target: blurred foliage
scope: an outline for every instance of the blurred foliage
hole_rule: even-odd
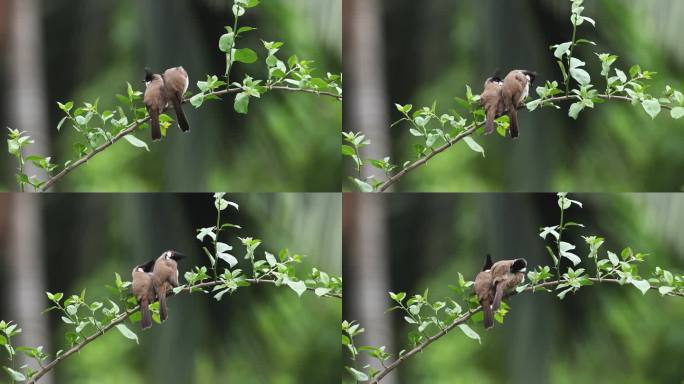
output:
[[[620,383],[680,383],[684,378],[678,364],[684,357],[684,328],[676,326],[684,321],[684,307],[681,297],[662,297],[654,289],[643,295],[635,287],[602,284],[584,288],[560,301],[556,297],[543,293],[519,295],[508,300],[510,307],[505,323],[485,332],[480,324],[472,327],[482,338],[481,345],[456,330],[440,339],[399,367],[397,377],[400,383],[559,383],[582,382]],[[558,224],[558,208],[555,195],[490,194],[468,195],[387,195],[389,239],[391,259],[390,286],[379,289],[395,292],[422,293],[428,288],[433,301],[455,297],[448,285],[457,285],[458,272],[473,280],[487,252],[495,259],[525,257],[529,263],[528,270],[553,263],[543,246],[547,244],[539,235],[540,227]],[[606,238],[600,254],[630,246],[636,251],[649,254],[638,270],[647,277],[658,265],[680,275],[684,269],[684,239],[676,235],[684,223],[684,197],[680,194],[570,194],[570,198],[583,201],[584,209],[571,209],[565,219],[583,223],[587,228],[575,228],[563,234],[564,239],[578,246],[576,252],[582,259],[582,267],[593,270],[593,260],[586,259],[589,249],[580,235],[598,235]],[[407,333],[416,326],[407,325],[402,314],[387,314],[396,325],[393,355],[409,345]],[[381,311],[395,304],[385,293],[386,300],[375,304]],[[562,269],[573,266],[563,258]],[[348,293],[346,300],[359,300]],[[365,345],[361,336],[356,345]],[[350,272],[345,263],[345,274]]]
[[[497,136],[474,136],[487,152],[485,160],[465,145],[457,145],[431,160],[429,164],[403,178],[395,190],[414,191],[542,191],[565,190],[640,191],[680,191],[684,186],[679,170],[684,166],[684,154],[680,149],[684,136],[683,120],[673,120],[663,114],[654,121],[641,108],[620,102],[611,102],[582,113],[577,121],[567,117],[568,102],[558,111],[552,109],[520,114],[521,138],[514,142]],[[533,0],[520,2],[480,1],[428,1],[416,6],[414,2],[384,0],[386,73],[389,101],[386,107],[392,122],[403,117],[393,103],[431,106],[435,99],[440,112],[456,107],[455,96],[463,97],[467,83],[479,94],[486,78],[498,69],[527,68],[541,73],[535,85],[543,85],[546,80],[563,80],[549,46],[569,40],[573,30],[569,22],[570,1]],[[593,52],[611,52],[620,56],[616,64],[625,69],[639,63],[644,70],[657,72],[649,91],[658,94],[668,85],[683,89],[684,55],[678,26],[684,11],[684,5],[678,0],[651,1],[647,0],[600,0],[587,2],[585,15],[597,20],[597,30],[588,26],[582,29],[583,36],[598,43],[598,47],[579,47],[574,55],[586,62],[590,73],[599,74],[602,67]],[[387,126],[394,150],[387,154],[400,166],[406,160],[415,159],[414,146],[418,141],[406,130]],[[349,161],[344,175],[355,174]],[[362,127],[349,127],[345,130],[363,130]],[[441,44],[425,43],[439,40]],[[408,51],[411,59],[405,60]]]
[[[184,294],[169,300],[169,320],[141,333],[138,324],[126,324],[139,335],[140,347],[113,330],[55,368],[57,382],[82,383],[160,382],[173,383],[237,382],[246,383],[267,383],[336,382],[342,373],[337,327],[341,318],[341,303],[338,299],[317,298],[311,293],[300,298],[290,288],[258,285],[243,289],[216,302],[210,295]],[[180,265],[181,275],[195,265],[209,266],[209,261],[202,251],[195,229],[212,225],[217,221],[213,197],[208,194],[143,194],[93,195],[54,194],[35,198],[42,206],[46,236],[47,286],[51,292],[79,292],[84,288],[91,299],[111,295],[105,286],[112,284],[116,271],[129,281],[131,267],[168,249],[177,249],[189,256]],[[226,242],[233,246],[241,267],[249,271],[249,261],[243,259],[244,247],[234,236],[263,238],[260,250],[275,253],[283,246],[304,256],[301,271],[309,271],[315,266],[338,275],[341,271],[341,197],[333,194],[232,194],[225,197],[240,204],[240,212],[230,211],[223,220],[240,225],[243,229],[227,229]],[[56,314],[49,313],[53,336],[51,354],[65,344],[62,336],[66,330]],[[0,308],[0,317],[6,318],[5,308]]]
[[[235,191],[338,191],[340,178],[339,135],[341,127],[341,104],[334,99],[312,95],[273,92],[253,105],[248,116],[240,115],[233,111],[233,96],[196,110],[186,107],[193,131],[183,136],[175,126],[161,144],[151,144],[149,154],[124,143],[118,143],[60,182],[56,189],[70,191],[202,191],[216,189]],[[218,39],[225,31],[224,26],[232,23],[231,2],[178,0],[171,2],[160,0],[131,1],[58,1],[47,2],[43,8],[45,57],[50,125],[50,139],[49,149],[53,163],[62,163],[77,156],[72,144],[76,141],[76,134],[67,130],[58,135],[55,128],[62,117],[56,101],[74,100],[78,103],[99,98],[101,107],[113,106],[116,93],[125,94],[127,81],[139,90],[143,89],[143,67],[159,69],[182,64],[189,71],[191,82],[190,91],[197,91],[195,84],[210,74],[224,74],[226,57],[218,50]],[[295,53],[301,59],[314,60],[318,75],[341,72],[341,6],[338,0],[276,0],[264,2],[252,10],[240,21],[259,28],[241,40],[241,45],[256,50],[261,60],[267,57],[260,40],[285,42],[280,54],[286,58]],[[15,190],[14,174],[15,159],[4,156],[0,160],[0,189]],[[256,72],[265,79],[267,73],[264,65],[236,65],[232,79],[242,79],[246,73]],[[31,133],[31,127],[16,127],[8,117],[11,111],[0,108],[2,124]],[[12,95],[0,95],[5,100]]]

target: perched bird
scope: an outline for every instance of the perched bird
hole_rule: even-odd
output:
[[[525,70],[513,70],[503,79],[502,97],[504,105],[505,111],[508,115],[510,120],[510,133],[512,138],[517,138],[519,134],[517,115],[517,109],[523,106],[523,102],[529,93],[530,84],[534,82],[537,73]]]
[[[145,71],[146,73],[145,82],[146,88],[143,100],[150,118],[151,135],[152,140],[161,140],[161,133],[159,117],[164,111],[168,103],[167,99],[164,79],[161,75],[151,73],[146,67]]]
[[[189,77],[183,66],[171,68],[166,70],[163,75],[165,90],[166,88],[166,97],[170,105],[174,108],[177,118],[178,125],[183,132],[186,132],[190,130],[188,122],[182,108],[183,99],[184,95],[187,91],[189,84]]]
[[[154,259],[144,264],[135,267],[132,272],[132,280],[131,291],[140,307],[141,317],[140,324],[142,329],[150,328],[152,324],[152,320],[149,306],[155,299],[155,293],[152,276],[152,272],[155,261]]]
[[[488,135],[494,132],[494,120],[504,114],[505,108],[502,96],[503,82],[497,74],[496,74],[486,80],[484,85],[484,89],[481,95],[480,102],[486,113],[486,122],[485,135]]]
[[[184,255],[172,250],[168,250],[156,259],[152,273],[152,279],[154,286],[160,305],[160,319],[164,322],[168,316],[166,301],[167,290],[179,286],[178,278],[179,274],[177,266],[177,261],[185,257]]]
[[[487,330],[493,326],[493,314],[491,306],[494,298],[493,279],[491,272],[492,264],[491,256],[488,254],[484,265],[481,271],[476,276],[474,284],[474,291],[482,307],[484,318],[484,325]]]
[[[513,260],[502,260],[493,264],[491,268],[491,273],[493,281],[494,292],[495,290],[492,306],[492,310],[497,312],[504,294],[505,293],[515,288],[520,283],[523,281],[526,270],[527,263],[525,259],[520,258]]]

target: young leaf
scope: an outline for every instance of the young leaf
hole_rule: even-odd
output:
[[[481,340],[479,335],[466,324],[459,324],[458,326],[465,335],[470,338],[477,340],[481,345]]]
[[[117,324],[116,327],[119,332],[125,337],[129,339],[133,340],[137,343],[139,343],[138,340],[138,336],[123,324]]]
[[[485,153],[483,148],[473,139],[469,136],[464,136],[463,140],[464,140],[466,144],[470,147],[471,150],[481,153],[483,157],[485,157]]]

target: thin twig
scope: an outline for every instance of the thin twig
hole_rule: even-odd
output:
[[[124,312],[115,317],[111,322],[101,329],[87,337],[82,341],[63,353],[41,369],[27,382],[30,384],[34,384],[43,376],[57,365],[73,354],[79,351],[88,344],[103,335],[117,325],[122,323],[128,319],[134,313],[139,310],[139,305]],[[196,288],[209,288],[221,284],[221,281],[210,281],[186,287],[178,293],[187,293]],[[276,280],[266,280],[246,279],[244,280],[254,285],[262,283],[273,284],[277,284]],[[322,296],[334,298],[342,299],[342,295],[330,293]],[[168,296],[176,296],[171,291]],[[307,290],[313,290],[315,289],[307,286]]]
[[[404,354],[381,371],[371,380],[371,384],[378,384],[379,381],[404,362],[410,357],[422,351],[429,345],[446,334],[457,326],[464,323],[483,308],[480,306],[470,310],[459,317],[443,330],[441,330],[434,335],[429,337],[424,341],[409,351]],[[554,280],[527,287],[523,292],[528,292],[543,288],[551,287],[566,282],[566,280]],[[620,284],[622,280],[616,279],[607,279],[589,278],[592,282],[601,283],[607,282]],[[684,293],[673,292],[667,295],[684,297]],[[505,296],[508,297],[518,294],[514,291]]]
[[[73,171],[82,165],[86,163],[95,156],[123,138],[125,136],[132,133],[142,124],[146,123],[150,119],[147,117],[129,125],[110,140],[95,148],[93,151],[73,162],[66,167],[60,172],[46,181],[38,190],[38,192],[46,192],[56,183]],[[289,92],[298,92],[314,94],[336,98],[338,100],[343,101],[343,96],[328,92],[321,92],[314,90],[302,88],[293,88],[285,86],[271,86],[266,89]],[[231,88],[211,93],[204,96],[218,96],[242,92],[242,88]],[[190,102],[187,98],[183,103]]]
[[[416,168],[426,164],[428,160],[447,149],[465,137],[473,134],[481,125],[472,125],[467,129],[448,142],[435,149],[428,155],[417,160],[409,165],[393,176],[389,178],[378,187],[378,192],[384,192],[391,186],[400,180],[404,176]],[[565,101],[578,100],[581,98],[576,95],[570,95],[568,96],[561,96],[544,99],[544,102],[558,102]],[[632,102],[631,97],[616,95],[606,95],[602,94],[596,96],[605,100],[616,100],[628,102]],[[667,109],[672,109],[672,106],[663,105],[662,108]]]

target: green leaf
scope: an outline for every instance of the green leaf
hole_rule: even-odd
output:
[[[221,36],[219,42],[219,48],[222,52],[227,53],[233,47],[235,35],[232,31]]]
[[[320,297],[323,296],[327,295],[331,290],[330,288],[322,288],[320,287],[315,289],[315,294]]]
[[[610,261],[613,266],[617,266],[619,263],[619,261],[618,256],[614,253],[610,251],[608,251],[607,253]]]
[[[271,267],[274,267],[277,263],[276,259],[273,254],[269,253],[270,252],[265,252],[265,257],[268,263]]]
[[[570,75],[581,85],[587,85],[591,83],[591,78],[588,72],[580,68],[571,68],[570,71]]]
[[[466,144],[470,147],[471,150],[481,153],[483,157],[485,157],[485,153],[483,148],[473,139],[469,136],[464,136],[463,140],[464,140]]]
[[[577,119],[580,112],[585,108],[585,104],[581,102],[578,102],[574,103],[570,106],[568,115],[574,119]]]
[[[559,244],[559,252],[561,257],[565,257],[570,260],[573,264],[574,266],[578,265],[581,261],[581,260],[578,256],[573,253],[569,252],[570,251],[576,248],[575,247],[575,246],[569,243],[561,241]]]
[[[248,93],[244,92],[240,92],[242,93],[237,94],[235,98],[234,104],[234,108],[236,112],[243,114],[247,114],[248,113],[249,101],[250,97]]]
[[[355,380],[360,381],[367,381],[370,379],[368,375],[367,374],[352,367],[346,367],[346,368],[354,378]]]
[[[658,288],[659,292],[662,296],[664,296],[668,294],[673,291],[674,291],[674,288],[670,286],[662,286]]]
[[[361,192],[368,193],[372,192],[374,191],[373,187],[369,184],[361,180],[354,178],[353,180]]]
[[[466,324],[459,324],[458,326],[465,335],[470,338],[477,340],[481,344],[481,340],[479,335]]]
[[[341,153],[346,156],[352,156],[356,155],[356,152],[354,148],[350,146],[346,145],[342,145]]]
[[[205,97],[206,96],[202,93],[199,93],[191,97],[190,102],[195,108],[199,108],[203,104]]]
[[[633,279],[629,282],[637,288],[644,294],[650,289],[650,285],[648,281],[646,280],[637,280]]]
[[[147,144],[143,141],[132,135],[127,135],[123,138],[129,143],[135,147],[139,148],[143,148],[147,150],[149,153],[149,148]]]
[[[241,49],[236,49],[234,56],[234,61],[240,62],[248,64],[256,62],[258,59],[256,52],[251,49],[247,48],[243,48]]]
[[[117,324],[116,327],[119,332],[125,337],[129,339],[134,340],[137,344],[138,342],[138,336],[123,324]]]
[[[572,42],[567,42],[565,43],[559,44],[555,46],[554,56],[559,59],[563,59],[562,58],[565,54],[569,52],[569,49],[572,44]]]
[[[301,297],[302,295],[306,290],[306,286],[304,282],[302,281],[287,281],[287,285],[293,290]]]
[[[658,100],[654,99],[648,99],[643,101],[642,100],[642,105],[645,110],[652,118],[653,119],[655,119],[661,111],[661,106]]]
[[[683,117],[684,117],[684,107],[676,107],[671,110],[671,117],[674,119],[679,119]]]
[[[20,372],[19,372],[8,367],[3,367],[8,373],[12,378],[15,381],[26,381],[26,376]]]

